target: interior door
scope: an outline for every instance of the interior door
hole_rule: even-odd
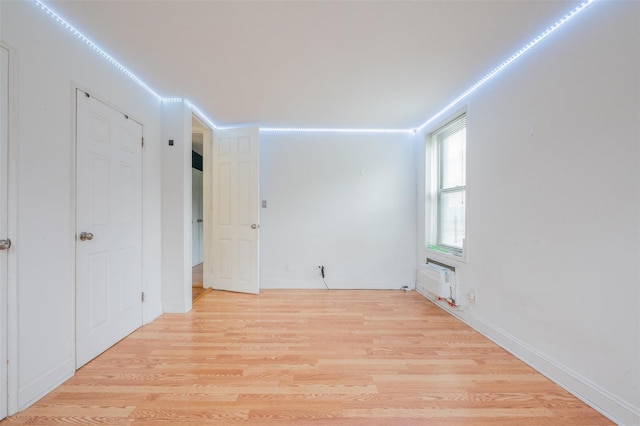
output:
[[[80,367],[142,325],[141,205],[142,125],[78,89],[76,96],[77,104],[76,129],[77,133],[76,240],[76,367]]]
[[[192,169],[192,266],[196,266],[203,262],[203,173],[196,169]]]
[[[6,417],[8,413],[8,378],[7,361],[8,319],[8,251],[10,244],[8,237],[8,112],[9,104],[8,95],[9,51],[0,45],[0,176],[0,420]]]
[[[213,204],[212,225],[212,286],[216,289],[258,294],[259,288],[259,133],[257,128],[242,128],[227,130],[216,130],[214,134],[212,153],[212,180],[211,184]]]

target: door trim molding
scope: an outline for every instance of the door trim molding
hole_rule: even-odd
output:
[[[17,64],[18,58],[17,49],[0,40],[0,46],[8,51],[9,62],[8,67],[8,111],[7,146],[8,154],[7,158],[8,196],[7,210],[8,222],[8,236],[15,244],[18,239],[17,234],[17,195],[18,191],[17,170],[18,151],[17,134],[18,112],[16,107],[18,98],[18,69]],[[7,403],[8,415],[13,415],[19,411],[18,389],[18,319],[17,304],[18,300],[17,271],[17,253],[20,244],[16,244],[7,252],[7,306],[6,311],[7,331],[7,358],[9,362],[7,366]]]
[[[211,230],[212,226],[213,210],[211,191],[212,179],[212,151],[213,129],[208,126],[204,120],[200,120],[194,113],[194,115],[201,123],[206,130],[203,135],[203,183],[202,187],[203,191],[203,239],[202,243],[203,257],[203,288],[212,288],[212,284],[213,280],[212,275],[213,260],[212,255],[212,243],[213,239]]]

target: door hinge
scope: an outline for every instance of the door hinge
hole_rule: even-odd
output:
[[[141,137],[141,146],[144,147],[144,137]]]
[[[143,291],[141,294],[141,302],[144,302],[145,300],[145,294]]]

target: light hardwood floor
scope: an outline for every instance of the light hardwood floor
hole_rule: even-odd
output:
[[[259,296],[214,291],[204,295],[189,314],[166,314],[151,324],[143,327],[79,370],[76,375],[26,411],[6,420],[6,424],[204,425],[209,424],[305,425],[601,425],[612,424],[604,417],[415,292],[391,291],[264,290]]]
[[[211,290],[203,288],[203,264],[201,263],[192,268],[192,303],[195,303],[207,293]]]
[[[192,288],[202,288],[203,286],[203,263],[200,263],[192,268]]]

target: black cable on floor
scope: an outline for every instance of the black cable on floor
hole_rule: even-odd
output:
[[[327,289],[330,289],[325,280],[325,269],[323,265],[321,266],[320,267],[320,271],[323,281],[324,284]]]

